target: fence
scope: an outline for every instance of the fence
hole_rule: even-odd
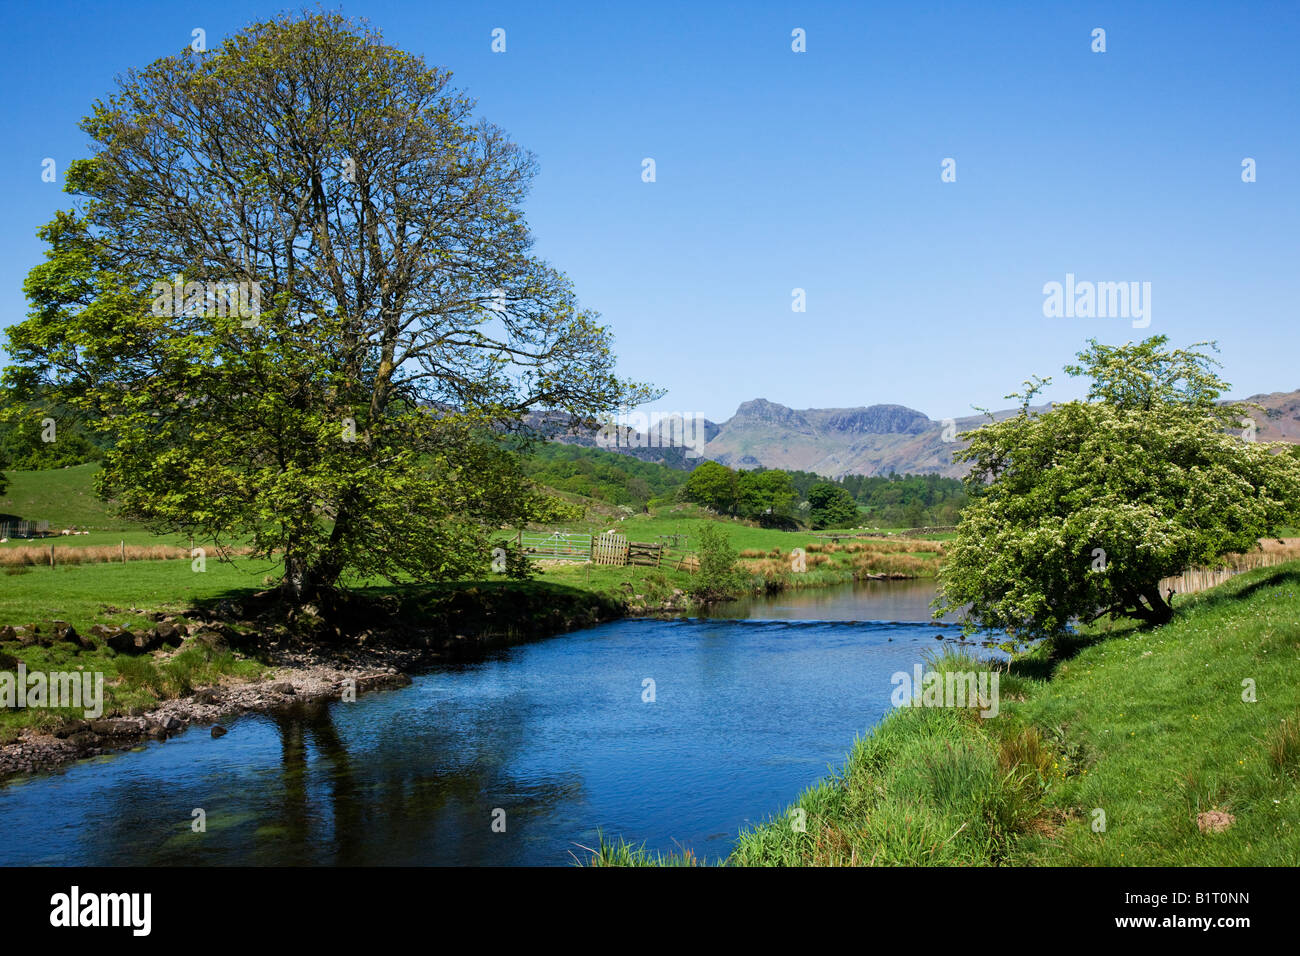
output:
[[[606,532],[598,537],[593,543],[592,558],[595,564],[606,565],[623,566],[628,563],[629,545],[628,539],[624,536],[615,532]]]
[[[678,568],[691,568],[695,563],[694,556],[682,548],[669,548],[668,539],[685,541],[685,536],[661,536],[660,540],[649,542],[629,541],[625,535],[613,530],[596,536],[563,532],[545,533],[528,533],[520,531],[516,537],[516,544],[525,556],[534,560],[547,560],[590,561],[598,565],[662,567],[666,558]]]
[[[36,521],[26,520],[0,522],[0,539],[12,539],[21,538],[26,539],[47,536],[49,531],[49,520]]]
[[[659,542],[629,542],[627,564],[658,567],[662,564],[664,545]]]
[[[1263,539],[1259,551],[1224,556],[1226,566],[1214,569],[1200,568],[1187,569],[1180,575],[1162,579],[1158,586],[1162,596],[1172,589],[1177,594],[1187,595],[1200,592],[1225,582],[1238,574],[1261,567],[1268,567],[1300,558],[1300,540],[1294,539],[1275,540]]]
[[[592,555],[592,536],[587,534],[574,534],[562,532],[547,533],[528,533],[520,532],[516,538],[517,545],[526,556],[535,560],[555,560],[588,561]]]

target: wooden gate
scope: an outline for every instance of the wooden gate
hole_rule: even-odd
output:
[[[544,533],[525,533],[521,531],[517,536],[517,545],[527,557],[536,560],[554,560],[587,561],[591,555],[592,539],[590,535],[561,532]]]
[[[629,542],[628,563],[638,565],[660,567],[664,548],[661,542]]]
[[[623,535],[612,531],[601,534],[593,540],[592,549],[592,560],[597,564],[623,566],[628,563],[629,544],[628,539]]]

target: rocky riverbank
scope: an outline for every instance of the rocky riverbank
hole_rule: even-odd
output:
[[[380,671],[363,668],[340,668],[323,663],[297,668],[282,668],[272,679],[201,688],[191,696],[169,700],[141,715],[105,717],[91,720],[71,718],[62,721],[50,732],[26,729],[16,740],[0,748],[0,778],[21,774],[45,772],[72,761],[136,747],[153,740],[164,741],[194,726],[210,726],[213,738],[225,735],[222,722],[253,713],[265,713],[343,698],[348,695],[409,685],[411,677],[393,667]]]
[[[454,588],[404,597],[350,598],[327,609],[309,605],[286,612],[270,595],[253,595],[244,601],[226,600],[176,616],[140,609],[105,608],[106,613],[140,615],[142,626],[94,625],[84,635],[63,621],[0,626],[0,669],[11,670],[22,656],[30,672],[40,668],[40,654],[54,661],[71,655],[90,671],[96,659],[116,662],[119,656],[163,666],[190,648],[207,655],[225,654],[261,664],[257,680],[232,675],[144,707],[115,708],[96,719],[67,718],[21,729],[15,738],[0,747],[0,778],[48,771],[69,762],[166,740],[191,728],[210,727],[214,738],[224,735],[223,723],[247,714],[276,712],[408,685],[413,672],[447,661],[600,623],[626,614],[626,605],[573,589],[528,585],[521,586]]]

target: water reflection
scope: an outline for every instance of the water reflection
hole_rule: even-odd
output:
[[[719,605],[709,610],[705,616],[723,619],[788,619],[830,621],[861,621],[868,620],[925,623],[932,621],[930,604],[937,592],[936,581],[931,579],[864,581],[842,587],[787,591],[771,597],[752,597]],[[950,615],[939,620],[951,623],[955,618]]]

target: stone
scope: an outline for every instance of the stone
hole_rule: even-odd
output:
[[[104,642],[108,647],[120,653],[129,654],[136,653],[135,635],[130,631],[122,628],[101,628]]]
[[[221,653],[229,650],[229,643],[221,633],[211,628],[204,628],[194,635],[194,640],[202,647],[211,652]]]
[[[227,729],[220,725],[214,725],[211,730],[211,736],[214,738],[219,738],[227,734]]]
[[[1201,833],[1218,833],[1228,830],[1235,822],[1235,816],[1224,811],[1211,810],[1199,813],[1196,818],[1197,826]]]
[[[153,629],[160,643],[166,646],[174,648],[179,647],[184,638],[183,632],[175,624],[165,621],[160,623]]]

